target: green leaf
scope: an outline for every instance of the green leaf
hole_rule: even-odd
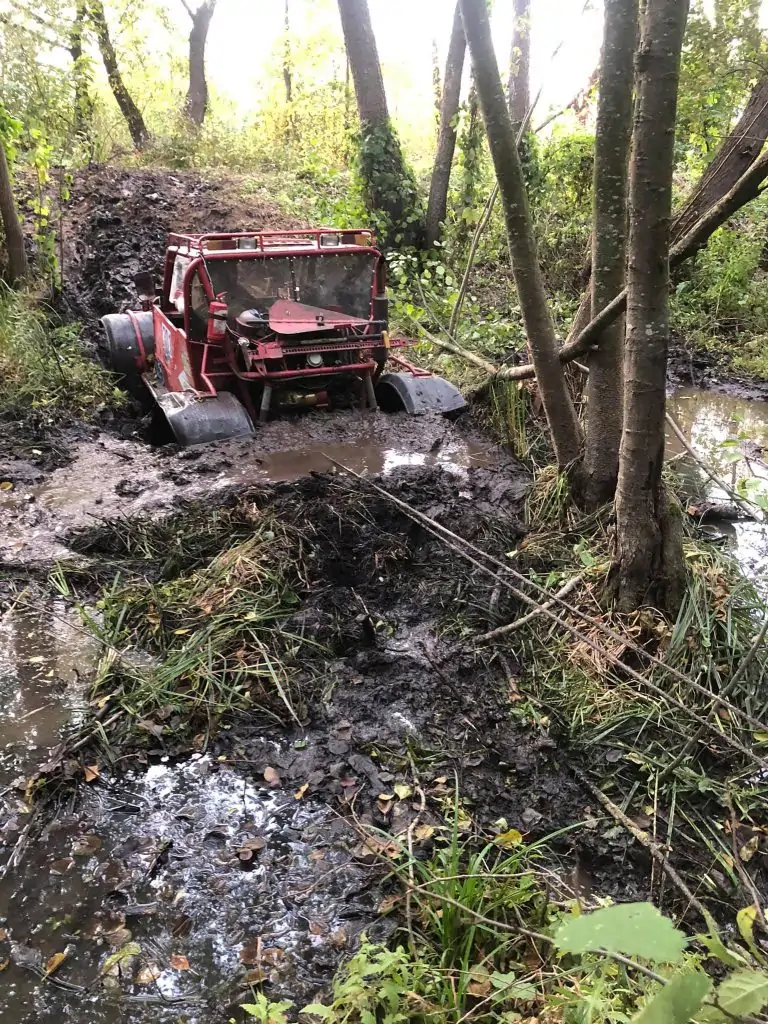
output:
[[[101,970],[102,975],[107,973],[116,965],[132,957],[138,956],[141,952],[141,947],[138,943],[130,942],[106,958]]]
[[[326,1019],[332,1016],[334,1012],[332,1007],[317,1003],[312,1003],[302,1008],[301,1012]]]
[[[651,1000],[632,1020],[632,1024],[687,1024],[690,1018],[701,1006],[711,989],[712,984],[709,978],[701,972],[683,973],[674,975],[666,985],[659,990]]]
[[[715,993],[715,998],[718,1005],[709,1007],[697,1016],[697,1020],[703,1024],[718,1024],[746,1015],[758,1013],[768,1002],[768,975],[758,971],[746,970],[734,972],[719,985]]]
[[[602,950],[640,957],[655,963],[673,963],[679,961],[687,944],[687,937],[680,931],[650,903],[628,903],[607,907],[564,921],[555,933],[554,943],[562,952],[575,953],[595,952]]]

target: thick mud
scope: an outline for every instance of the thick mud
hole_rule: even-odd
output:
[[[0,479],[5,487],[0,493],[0,563],[44,566],[68,553],[64,537],[74,529],[119,516],[128,522],[139,513],[168,511],[175,503],[255,485],[293,482],[313,473],[340,472],[342,466],[360,475],[383,476],[402,466],[444,469],[460,481],[472,467],[484,467],[499,477],[510,471],[521,477],[521,468],[497,446],[491,445],[469,426],[450,422],[440,416],[413,418],[369,412],[348,412],[335,414],[313,413],[260,426],[255,439],[220,442],[182,451],[175,446],[156,449],[137,438],[120,438],[104,432],[73,446],[69,463],[47,473],[27,459],[6,459],[0,466]]]

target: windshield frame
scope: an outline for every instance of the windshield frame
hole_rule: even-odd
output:
[[[337,254],[356,255],[367,255],[373,258],[373,272],[371,282],[369,314],[366,319],[371,320],[373,315],[373,299],[377,296],[384,296],[386,289],[385,261],[380,251],[374,247],[352,246],[335,246],[332,253],[324,252],[319,255],[316,251],[290,246],[265,253],[255,250],[228,250],[210,251],[192,258],[185,272],[183,289],[184,299],[184,330],[188,337],[190,328],[189,315],[192,282],[195,274],[199,272],[209,303],[217,300],[217,296],[208,269],[208,264],[217,261],[236,262],[258,260],[268,260],[274,258],[295,258],[316,259]]]

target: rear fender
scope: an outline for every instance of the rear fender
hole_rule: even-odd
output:
[[[434,412],[453,418],[466,409],[467,403],[460,391],[446,380],[438,376],[418,376],[405,372],[388,372],[381,375],[376,386],[376,396],[381,408],[386,411],[404,410],[411,415],[421,415]]]
[[[251,436],[255,431],[249,414],[236,396],[228,392],[221,392],[214,397],[198,397],[188,392],[173,392],[156,389],[155,396],[158,406],[165,416],[178,444],[185,447],[221,440]]]

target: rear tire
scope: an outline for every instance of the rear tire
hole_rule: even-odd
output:
[[[120,386],[134,397],[146,402],[150,395],[141,375],[148,369],[148,361],[154,354],[154,334],[152,312],[137,312],[132,314],[111,314],[102,318],[105,334],[105,347],[103,360],[106,366],[121,377]],[[137,329],[141,340],[141,345],[137,336]]]

